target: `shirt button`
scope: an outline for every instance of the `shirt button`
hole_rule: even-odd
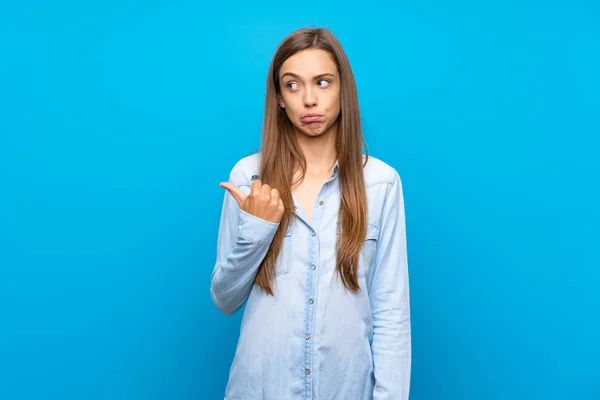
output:
[[[293,209],[295,212],[297,210],[297,206],[294,206]]]
[[[319,203],[320,206],[321,204],[321,207],[324,203],[325,202],[321,200]]]
[[[312,233],[313,238],[315,235],[316,237],[316,233],[314,230]]]
[[[306,369],[306,375],[310,375],[310,369]]]
[[[305,340],[309,340],[310,338],[310,334],[306,334],[305,338],[307,339]]]
[[[317,267],[313,264],[312,266],[311,264],[311,270],[315,270],[316,268]]]
[[[312,298],[308,300],[308,303],[312,305],[313,303],[313,299]]]

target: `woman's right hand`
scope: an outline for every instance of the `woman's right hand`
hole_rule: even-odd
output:
[[[223,182],[219,185],[227,190],[235,199],[239,205],[240,209],[258,218],[274,223],[279,223],[284,213],[284,204],[277,189],[273,189],[265,183],[264,186],[260,180],[253,180],[249,195],[243,193],[234,185],[228,182]]]

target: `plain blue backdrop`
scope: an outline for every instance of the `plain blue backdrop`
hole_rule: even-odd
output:
[[[598,1],[457,1],[421,0],[397,2],[209,2],[177,1],[5,2],[0,9],[0,400],[96,400],[221,399],[235,348],[241,314],[226,318],[212,305],[209,290],[223,190],[218,186],[238,159],[258,149],[268,63],[281,38],[303,25],[330,27],[345,47],[357,79],[366,139],[370,153],[397,168],[404,182],[411,285],[414,352],[411,400],[600,400],[600,272],[599,251],[600,121],[600,9]]]

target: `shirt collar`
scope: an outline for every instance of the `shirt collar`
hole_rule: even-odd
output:
[[[333,179],[338,176],[339,170],[339,162],[340,161],[336,160],[334,166],[332,170],[332,174],[331,174],[330,178]]]
[[[333,179],[337,177],[339,172],[339,160],[336,160],[330,176],[330,179]],[[253,181],[257,179],[259,179],[259,175],[253,175],[251,179]]]

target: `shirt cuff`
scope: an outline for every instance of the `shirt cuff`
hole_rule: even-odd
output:
[[[274,223],[257,217],[243,210],[240,210],[240,220],[238,228],[238,235],[246,241],[259,244],[270,245],[275,234],[279,226],[279,223]]]

